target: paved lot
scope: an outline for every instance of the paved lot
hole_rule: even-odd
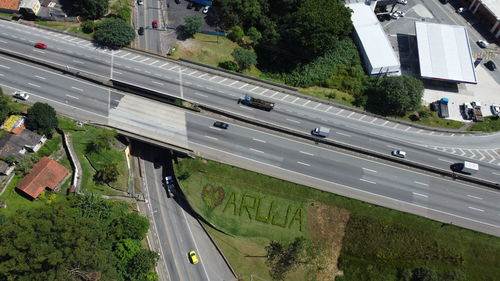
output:
[[[176,27],[184,24],[184,18],[187,16],[199,15],[204,18],[204,22],[201,29],[207,31],[217,31],[217,24],[218,22],[216,14],[215,16],[215,11],[210,8],[208,14],[202,14],[202,6],[197,12],[195,6],[191,9],[187,9],[188,4],[189,2],[185,0],[180,0],[180,4],[176,4],[174,0],[160,0],[168,3],[167,12],[167,22],[169,26]]]
[[[482,56],[485,62],[490,59],[496,60],[497,64],[499,63],[497,54],[499,50],[497,46],[492,44],[486,49],[481,49],[476,46],[474,42],[478,38],[478,32],[472,28],[469,23],[459,15],[455,14],[453,6],[440,4],[437,0],[433,1],[427,0],[410,0],[407,5],[396,5],[394,10],[400,10],[406,13],[404,17],[397,20],[388,20],[381,23],[388,36],[393,48],[400,59],[402,73],[405,75],[419,77],[419,70],[418,53],[414,25],[415,21],[422,21],[466,26],[468,30],[471,41],[470,42],[474,58]],[[478,78],[478,85],[458,84],[434,81],[425,81],[424,102],[432,102],[444,97],[448,97],[450,101],[449,111],[450,115],[449,119],[461,121],[465,121],[459,109],[459,105],[465,102],[478,101],[482,103],[484,116],[492,115],[490,109],[490,105],[494,103],[500,104],[500,89],[498,73],[490,72],[481,64],[476,69],[476,74]]]

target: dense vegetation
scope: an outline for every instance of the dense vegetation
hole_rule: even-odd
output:
[[[109,0],[73,0],[72,3],[72,7],[67,8],[71,8],[71,12],[84,18],[85,19],[89,19],[93,20],[98,19],[105,15],[107,13],[109,5]],[[65,1],[70,3],[70,1]]]
[[[67,201],[49,202],[41,208],[20,211],[10,216],[0,215],[0,280],[63,280],[67,281],[76,280],[156,280],[155,274],[151,271],[155,266],[158,259],[158,254],[141,247],[140,240],[144,239],[148,228],[148,220],[136,213],[129,211],[129,207],[126,203],[109,201],[92,195],[69,197]]]
[[[113,48],[119,48],[129,44],[135,39],[135,30],[123,20],[119,18],[107,18],[100,22],[95,29],[94,38],[97,42],[105,46]]]
[[[2,88],[0,88],[0,124],[2,124],[9,115],[18,113],[10,96],[4,94]]]
[[[58,120],[56,116],[56,112],[54,108],[49,105],[50,104],[44,103],[36,102],[33,106],[28,109],[26,119],[26,128],[31,130],[36,131],[40,134],[45,135],[50,135],[53,131],[58,125]]]

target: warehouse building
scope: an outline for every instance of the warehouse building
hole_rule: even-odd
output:
[[[364,3],[353,3],[346,5],[353,11],[351,18],[354,28],[353,36],[361,55],[366,72],[370,75],[401,75],[401,67],[398,59],[386,35],[371,6]]]

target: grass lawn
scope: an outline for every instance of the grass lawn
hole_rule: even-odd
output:
[[[498,117],[485,117],[483,122],[475,122],[472,126],[467,129],[470,131],[476,131],[489,132],[493,132],[500,131],[500,118]]]
[[[0,17],[2,17],[10,19],[12,18],[12,14],[8,13],[0,12]]]
[[[354,102],[354,98],[352,95],[333,89],[321,87],[313,86],[315,87],[303,88],[299,89],[300,93],[315,97],[321,99],[352,107],[356,107],[352,103]]]
[[[403,120],[417,124],[432,127],[443,128],[454,129],[458,129],[462,128],[465,124],[461,122],[457,121],[440,118],[437,113],[432,111],[427,107],[422,107],[422,109],[414,112],[410,112],[403,117],[394,117],[394,118]],[[421,116],[419,120],[413,121],[411,118],[412,115],[421,115],[421,111],[427,112],[427,117],[422,117]]]
[[[128,168],[126,162],[125,153],[113,147],[111,150],[105,150],[98,153],[90,152],[86,148],[94,136],[98,134],[99,130],[105,130],[103,129],[90,126],[77,127],[74,121],[62,118],[60,118],[60,127],[67,132],[71,134],[73,145],[81,164],[83,170],[82,189],[85,191],[89,191],[100,194],[115,195],[119,193],[111,189],[106,186],[95,183],[93,179],[95,172],[95,168],[99,169],[99,168],[108,163],[117,163],[120,174],[117,181],[109,184],[112,186],[121,190],[128,190]]]
[[[313,252],[321,256],[313,264],[301,266],[291,274],[287,275],[286,280],[330,280],[337,273],[336,262],[340,254],[338,266],[344,275],[336,280],[397,280],[398,270],[409,269],[426,266],[441,274],[454,271],[471,280],[495,280],[500,274],[500,239],[449,225],[306,187],[230,166],[200,159],[182,159],[174,167],[178,176],[188,171],[189,177],[181,182],[181,187],[194,208],[213,224],[232,235],[228,236],[213,229],[209,230],[239,275],[244,277],[253,274],[270,281],[265,258],[265,246],[272,240],[287,242],[297,236],[304,236],[311,245],[319,246],[320,251]],[[297,214],[293,210],[302,209],[302,231],[295,215],[289,215],[285,226],[280,226],[272,223],[273,218],[285,220],[288,206],[291,214]]]
[[[80,35],[90,38],[92,38],[93,34],[94,33],[88,34],[87,34],[81,31],[79,23],[67,22],[63,22],[43,21],[35,21],[36,24],[45,26],[49,27],[63,31],[66,31]]]

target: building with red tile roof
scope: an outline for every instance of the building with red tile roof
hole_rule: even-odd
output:
[[[30,197],[34,199],[38,197],[43,190],[47,189],[53,190],[65,179],[69,172],[66,168],[55,161],[47,157],[43,157],[39,162],[35,164],[30,173],[21,180],[18,184],[16,188],[24,193]]]
[[[0,3],[0,11],[10,13],[15,13],[19,11],[20,4],[20,0],[1,0]]]

